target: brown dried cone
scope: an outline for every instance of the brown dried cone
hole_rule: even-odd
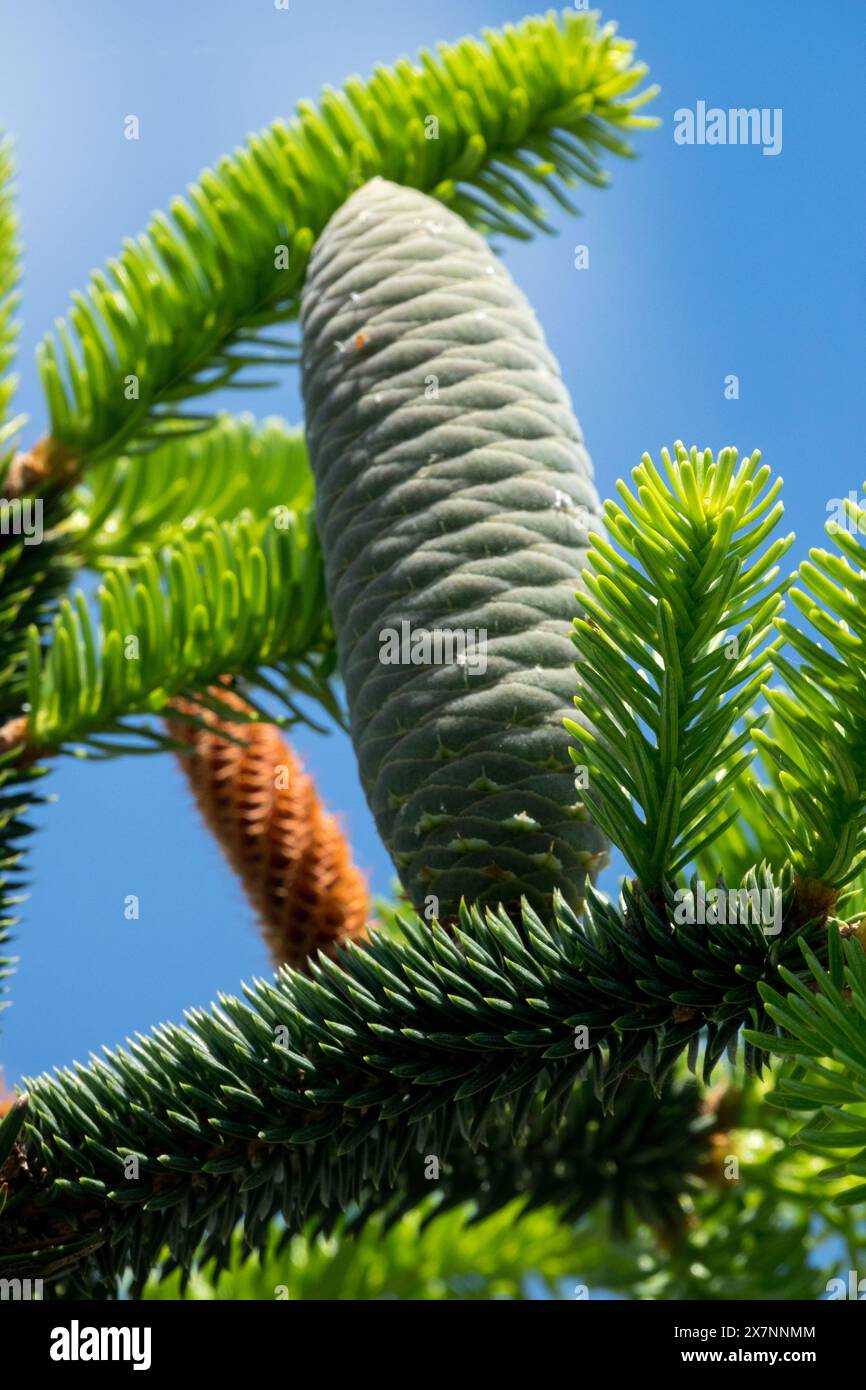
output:
[[[324,810],[311,777],[305,774],[298,759],[273,724],[232,722],[188,701],[175,700],[172,709],[205,717],[207,730],[171,716],[166,721],[171,737],[189,747],[193,756],[178,755],[204,818],[237,872],[258,915],[265,941],[275,965],[301,966],[320,950],[332,956],[340,944],[364,936],[371,905],[364,876],[352,862],[349,848],[336,819]],[[216,692],[221,702],[239,710],[249,709],[240,695],[222,686]],[[226,733],[244,743],[231,742]]]

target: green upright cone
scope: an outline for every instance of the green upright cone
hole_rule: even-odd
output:
[[[544,911],[556,887],[574,904],[606,848],[577,791],[562,719],[573,707],[575,655],[570,633],[587,531],[599,511],[590,462],[562,380],[530,306],[482,238],[435,199],[376,178],[356,192],[334,216],[313,251],[302,304],[306,428],[317,490],[317,515],[360,775],[378,827],[418,911],[452,921],[461,900],[514,905],[522,894]]]

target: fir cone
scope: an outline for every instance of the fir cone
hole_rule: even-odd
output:
[[[313,250],[302,299],[304,427],[316,484],[316,516],[359,774],[379,831],[416,911],[452,925],[462,900],[516,910],[523,895],[546,918],[556,889],[577,909],[587,883],[606,862],[606,842],[577,791],[563,720],[573,705],[575,650],[572,625],[589,532],[601,519],[590,461],[559,370],[527,301],[483,239],[440,201],[378,177],[363,186],[335,213]]]
[[[177,712],[203,715],[209,727],[203,730],[180,718],[166,720],[171,736],[191,749],[192,756],[179,756],[205,820],[239,876],[259,918],[265,941],[275,965],[301,966],[319,951],[333,956],[340,944],[364,936],[370,905],[365,878],[352,862],[349,848],[336,819],[324,810],[312,779],[274,725],[233,723],[182,699],[171,703]],[[241,711],[247,708],[241,696],[227,688],[219,688],[220,701]],[[226,734],[244,742],[231,742]]]

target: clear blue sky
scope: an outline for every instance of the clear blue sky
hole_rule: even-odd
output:
[[[507,248],[508,265],[533,302],[562,366],[605,494],[642,453],[673,441],[758,448],[786,480],[790,524],[799,534],[797,557],[819,539],[829,500],[863,484],[863,298],[862,59],[865,12],[850,0],[807,1],[621,0],[603,13],[635,40],[663,90],[655,108],[665,125],[639,139],[640,161],[614,164],[611,190],[582,192],[580,222],[555,212],[556,239]],[[25,6],[0,0],[0,125],[17,137],[26,262],[21,405],[31,413],[33,438],[46,424],[33,365],[34,344],[90,274],[208,163],[321,87],[427,44],[523,17],[522,0],[367,0],[292,0],[286,13],[269,0],[155,0],[129,6],[117,0],[29,0]],[[35,882],[17,943],[22,959],[0,1046],[8,1080],[72,1060],[206,1001],[268,967],[245,900],[193,810],[180,774],[168,757],[90,766],[63,760],[49,779],[58,800],[37,815],[41,831],[30,847]],[[295,740],[332,808],[341,811],[360,862],[385,892],[392,874],[362,799],[348,740],[307,735]],[[679,146],[673,141],[674,112],[703,100],[710,106],[783,108],[783,152],[771,159],[753,147]],[[227,402],[233,407],[300,418],[297,377],[289,374],[279,389]],[[141,919],[127,923],[122,904],[130,892],[141,897]],[[140,118],[140,142],[123,139],[123,120],[130,113]],[[576,242],[590,246],[590,270],[572,268]],[[724,398],[724,377],[740,377],[740,400]]]

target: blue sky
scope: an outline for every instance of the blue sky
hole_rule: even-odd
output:
[[[663,93],[653,106],[664,126],[638,139],[639,161],[615,164],[609,191],[582,191],[580,220],[555,212],[556,238],[506,248],[507,264],[533,303],[562,365],[605,496],[642,454],[674,441],[763,450],[766,461],[785,477],[789,524],[798,532],[797,559],[818,542],[830,500],[862,486],[863,313],[862,70],[863,11],[839,0],[816,7],[801,0],[707,2],[621,0],[603,12],[637,43]],[[523,17],[525,5],[507,0],[367,0],[294,0],[281,12],[268,0],[150,0],[147,5],[0,0],[0,126],[17,136],[26,257],[21,406],[31,414],[33,438],[46,424],[33,364],[35,343],[95,269],[208,164],[320,87],[425,45]],[[22,959],[0,1049],[8,1080],[66,1062],[169,1018],[268,968],[245,898],[198,820],[170,757],[91,765],[62,760],[49,778],[56,802],[38,811],[39,835],[30,846],[34,883],[18,939]],[[331,807],[341,813],[359,861],[384,893],[392,872],[363,801],[347,739],[302,734],[294,740]],[[677,145],[674,138],[676,110],[708,106],[782,109],[782,152],[766,158],[756,146]],[[269,393],[232,394],[229,407],[301,418],[296,375]],[[122,905],[130,892],[141,897],[141,920],[127,923]],[[140,119],[140,141],[123,139],[123,119],[132,112]],[[589,246],[589,270],[574,270],[575,244]],[[725,377],[739,377],[739,400],[725,399]]]

